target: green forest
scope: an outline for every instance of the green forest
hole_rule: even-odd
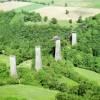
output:
[[[64,26],[61,25],[57,23],[58,21],[54,18],[50,19],[52,20],[46,24],[34,24],[40,22],[43,20],[46,21],[49,19],[46,17],[41,17],[41,15],[37,13],[33,13],[23,12],[25,11],[17,12],[11,11],[9,12],[0,12],[0,95],[0,100],[100,100],[100,32],[100,14],[97,15],[92,17],[86,18],[85,20],[79,19],[75,25],[69,21],[68,25]],[[25,97],[28,94],[25,94],[25,96],[16,94],[12,95],[8,95],[10,94],[5,90],[11,91],[11,89],[9,89],[10,85],[16,85],[17,88],[19,84],[20,91],[24,91],[21,85],[30,86],[30,90],[29,91],[27,86],[26,88],[26,92],[28,91],[31,95],[30,91],[33,91],[33,94],[35,93],[34,89],[36,89],[49,96],[45,98],[40,94],[42,93],[38,94],[42,97],[38,99],[33,97],[33,98],[28,99]],[[9,72],[9,56],[11,55],[15,55],[17,59],[17,64],[18,78],[14,78],[10,77]],[[34,67],[35,63],[34,64],[35,56],[35,46],[39,46],[40,45],[41,46],[42,56],[42,61],[43,65],[42,69],[38,72],[36,71]],[[54,56],[55,51],[54,53],[55,44],[53,40],[51,39],[55,36],[59,36],[61,40],[61,48],[62,60],[60,61],[55,61]],[[71,44],[70,37],[72,33],[72,32],[76,32],[78,40],[77,45],[73,46]],[[35,23],[33,24],[27,24],[25,23],[30,22]],[[51,98],[48,94],[52,95],[55,98]],[[8,85],[4,90],[1,88]],[[40,88],[47,89],[45,92]],[[31,86],[38,87],[32,89]],[[2,93],[8,93],[7,95]],[[14,89],[18,91],[16,88]]]

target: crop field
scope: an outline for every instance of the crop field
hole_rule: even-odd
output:
[[[32,12],[33,10],[38,9],[46,6],[42,5],[42,4],[31,3],[33,4],[29,5],[15,9],[15,11],[19,12],[20,11]]]
[[[39,13],[43,16],[48,16],[49,19],[53,18],[53,17],[59,20],[66,20],[73,19],[71,20],[75,21],[80,17],[78,16],[82,16],[83,19],[87,18],[85,17],[93,16],[99,13],[100,13],[100,9],[89,8],[75,7],[63,7],[53,6],[50,6],[42,8],[34,10]],[[69,12],[69,14],[66,14],[66,10],[70,11]]]
[[[12,1],[8,2],[0,3],[0,10],[7,11],[14,10],[18,12],[21,11],[25,11],[30,12],[34,11],[40,13],[41,15],[41,16],[45,17],[43,16],[48,16],[49,19],[53,18],[53,17],[57,19],[58,20],[62,20],[62,21],[73,19],[71,20],[76,21],[81,15],[84,20],[86,17],[93,16],[99,13],[100,13],[100,9],[94,8],[87,8],[89,6],[83,6],[85,7],[81,6],[84,5],[85,5],[86,2],[86,5],[90,4],[91,6],[92,7],[93,4],[97,5],[98,7],[100,3],[98,3],[98,0],[94,1],[96,2],[94,4],[93,1],[92,0],[86,1],[85,0],[83,4],[83,0],[69,0],[67,1],[70,5],[67,7],[63,7],[58,5],[61,4],[62,4],[66,2],[65,0],[55,0],[53,5],[49,5],[49,6],[37,3],[36,0],[33,0],[33,4],[32,2],[26,2]],[[38,0],[38,2],[45,2],[47,3],[52,1],[49,0],[46,1],[42,0]],[[70,11],[68,12],[70,13],[66,14],[66,10]],[[77,4],[76,6],[70,4]],[[80,5],[78,5],[79,2]],[[82,5],[80,4],[82,3]],[[72,6],[74,7],[71,7]]]
[[[29,5],[31,5],[31,3],[29,2],[19,2],[15,1],[11,1],[9,2],[5,2],[0,4],[0,10],[7,11],[8,11],[21,7]]]
[[[25,11],[31,11],[31,10],[43,7],[43,5],[41,4],[37,4],[29,2],[25,2],[15,1],[12,1],[8,2],[0,3],[0,10],[7,11],[8,11],[16,9],[16,11],[24,10]]]
[[[52,5],[61,6],[65,6],[65,4],[66,2],[68,6],[81,7],[93,7],[100,8],[100,1],[98,0],[93,1],[95,0],[54,0],[54,4]],[[29,1],[36,2],[42,2],[47,4],[51,4],[51,0],[37,0],[39,1],[35,0],[31,0]]]

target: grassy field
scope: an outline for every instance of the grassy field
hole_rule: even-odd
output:
[[[55,96],[57,92],[55,91],[50,91],[50,90],[37,87],[25,85],[8,85],[4,86],[1,86],[0,89],[0,100],[9,100],[4,98],[11,97],[18,97],[19,99],[24,100],[25,99],[26,100],[55,100]],[[15,100],[17,99],[13,99],[11,100]],[[23,99],[20,98],[25,98]]]
[[[96,1],[92,0],[54,0],[54,5],[64,6],[66,2],[68,6],[74,6],[75,8],[75,6],[88,7],[100,7],[100,0],[94,0]],[[29,1],[36,2],[43,2],[48,4],[49,3],[50,5],[52,0],[31,0]]]
[[[99,86],[100,84],[100,74],[97,73],[92,71],[80,68],[76,67],[74,67],[74,70],[81,76],[89,80],[90,81],[92,81],[98,84]]]
[[[80,6],[80,7],[96,7],[96,8],[100,8],[100,0],[54,0],[54,4],[53,5],[57,5],[57,6],[65,6],[65,3],[67,3],[68,6],[73,6],[74,7]],[[49,4],[52,5],[51,2],[52,0],[27,0],[27,1],[32,1],[34,3],[34,2],[37,2],[37,3],[46,3],[46,4]],[[2,1],[7,1],[7,0],[0,0],[1,3]],[[29,7],[29,8],[32,8],[32,7]],[[34,8],[34,7],[33,7]],[[28,8],[27,9],[28,9]]]
[[[68,87],[71,87],[79,85],[78,84],[78,83],[70,79],[63,76],[60,80],[59,78],[59,83],[66,83]]]
[[[5,55],[0,55],[0,65],[5,64],[3,65],[9,66],[9,57]]]
[[[33,11],[35,9],[41,8],[46,6],[42,4],[32,3],[33,2],[28,2],[14,1],[10,1],[8,2],[0,3],[0,10],[7,11],[15,10],[16,11],[23,11],[21,10],[30,12]]]
[[[18,67],[24,68],[28,68],[31,69],[32,65],[32,60],[28,60],[26,61],[25,61],[18,65]]]
[[[82,7],[84,8],[80,7],[82,8],[78,7],[67,7],[53,6],[46,6],[48,7],[39,8],[41,9],[37,9],[34,11],[41,14],[41,16],[45,17],[43,16],[47,16],[49,19],[56,18],[58,20],[65,20],[63,21],[72,19],[74,22],[77,21],[80,16],[82,16],[82,19],[84,19],[88,17],[93,16],[100,13],[100,9],[88,8]],[[66,8],[69,12],[67,15],[66,12]]]
[[[19,12],[20,11],[24,11],[31,12],[36,9],[40,8],[45,7],[44,5],[40,4],[33,3],[30,5],[26,6],[15,9],[15,11]]]
[[[64,20],[58,20],[57,24],[63,27],[67,27],[65,26],[70,27],[71,26],[76,27],[77,25],[77,23],[73,21],[74,22],[70,24],[68,21]],[[47,22],[42,21],[40,22],[34,22],[28,21],[30,22],[25,22],[25,25],[47,25],[51,22],[50,21],[49,19]]]

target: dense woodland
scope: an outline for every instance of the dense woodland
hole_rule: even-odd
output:
[[[93,82],[88,82],[87,80],[80,76],[75,72],[74,73],[73,67],[78,67],[83,68],[94,71],[98,73],[100,73],[100,24],[100,14],[86,19],[77,24],[77,27],[67,26],[66,27],[58,25],[57,23],[52,23],[55,21],[52,21],[46,25],[37,25],[39,24],[28,25],[24,24],[29,21],[30,21],[34,23],[39,22],[44,19],[39,15],[41,14],[33,13],[29,13],[23,12],[17,13],[13,11],[9,12],[0,12],[0,54],[7,55],[16,55],[17,57],[17,65],[18,65],[22,62],[27,60],[32,59],[33,63],[32,66],[32,70],[25,68],[18,68],[19,78],[15,80],[9,77],[9,66],[7,67],[6,65],[2,64],[0,66],[0,85],[11,84],[20,84],[18,83],[25,84],[43,86],[43,87],[51,89],[61,91],[56,95],[56,100],[100,100],[100,87]],[[40,45],[42,50],[43,68],[42,70],[37,73],[34,68],[34,49],[36,45]],[[51,39],[56,35],[60,37],[61,41],[62,51],[63,58],[62,61],[55,62],[54,57],[54,50],[55,44],[53,40]],[[58,79],[63,76],[72,79],[79,83],[79,85],[71,87],[69,87],[65,84],[60,83],[57,79]],[[76,32],[78,37],[78,43],[75,47],[71,45],[70,37],[72,32]]]

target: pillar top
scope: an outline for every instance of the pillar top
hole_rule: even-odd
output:
[[[53,41],[54,40],[57,41],[55,40],[60,40],[60,37],[56,35],[56,36],[53,37]]]
[[[76,32],[72,32],[72,34],[76,34]]]
[[[40,45],[36,46],[34,47],[36,48],[40,48]]]
[[[10,57],[17,57],[14,55],[10,55]]]

